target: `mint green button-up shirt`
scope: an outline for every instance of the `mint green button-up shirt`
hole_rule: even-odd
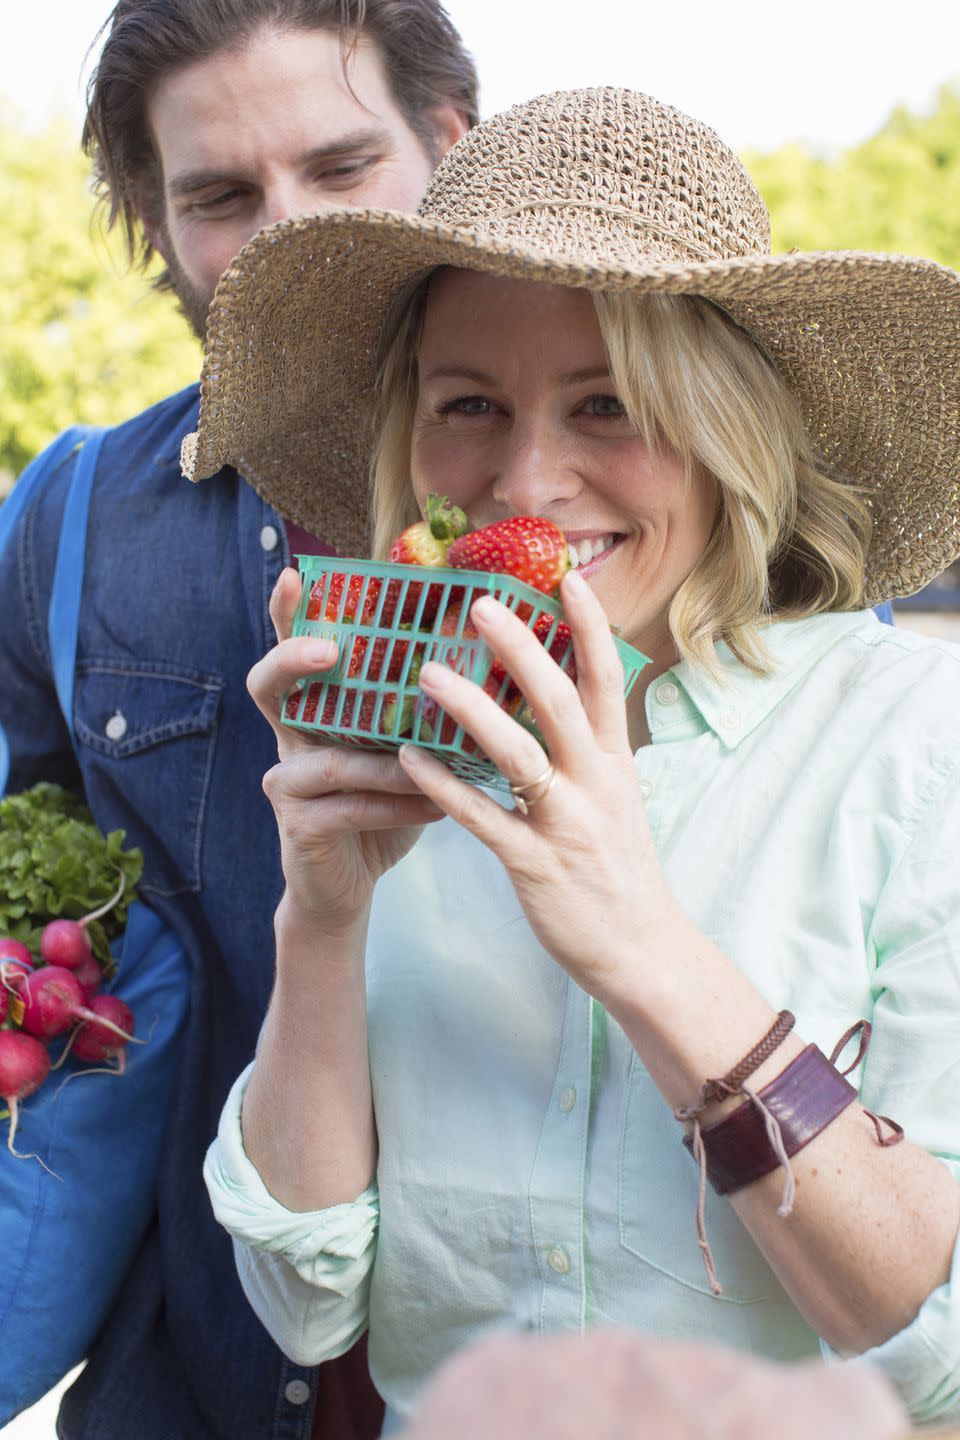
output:
[[[370,1059],[380,1146],[377,1183],[354,1203],[311,1214],[290,1213],[271,1198],[242,1150],[240,1077],[205,1168],[216,1214],[236,1238],[238,1266],[248,1296],[282,1348],[304,1364],[341,1354],[369,1323],[371,1374],[388,1404],[388,1434],[411,1409],[419,1388],[442,1359],[482,1334],[502,1328],[543,1333],[614,1322],[663,1336],[711,1340],[786,1361],[821,1348],[727,1201],[708,1193],[706,1224],[724,1294],[711,1295],[693,1228],[698,1178],[674,1118],[621,1030],[537,945],[500,863],[456,824],[429,826],[412,852],[378,885],[368,953]],[[634,758],[659,855],[672,890],[699,928],[731,956],[773,1007],[795,1011],[798,1035],[827,1051],[855,1020],[870,1018],[874,1035],[859,1081],[864,1104],[901,1122],[908,1136],[960,1172],[960,649],[880,625],[869,611],[773,625],[764,633],[776,668],[757,679],[720,646],[722,684],[682,663],[653,683],[646,696],[651,740]],[[917,1421],[960,1417],[960,1261],[950,1282],[932,1294],[910,1326],[864,1358],[887,1371]]]

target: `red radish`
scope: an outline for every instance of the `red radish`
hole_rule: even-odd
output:
[[[73,1057],[84,1061],[97,1062],[116,1057],[122,1062],[125,1050],[125,1042],[116,1031],[120,1030],[132,1036],[134,1031],[134,1016],[129,1007],[117,997],[110,994],[101,994],[93,997],[89,1006],[93,1018],[79,1026],[73,1039],[71,1049]],[[103,1019],[112,1022],[109,1028],[102,1023]]]
[[[7,1144],[9,1150],[20,1158],[27,1158],[15,1150],[13,1143],[17,1128],[19,1102],[39,1089],[46,1079],[50,1069],[50,1060],[45,1046],[37,1039],[21,1032],[0,1030],[0,1093],[10,1112],[10,1125]]]
[[[84,994],[84,998],[88,1003],[91,998],[99,989],[103,979],[103,973],[95,956],[91,950],[88,955],[73,972],[80,984]]]
[[[0,962],[10,960],[29,970],[34,968],[34,960],[27,946],[11,937],[2,937],[0,941]]]
[[[49,1039],[70,1029],[80,1016],[84,1001],[82,987],[72,972],[64,967],[46,965],[26,978],[19,992],[24,1003],[23,1029],[30,1035]]]
[[[24,1004],[22,1027],[28,1034],[47,1039],[63,1033],[79,1021],[94,1018],[93,1011],[86,1006],[82,987],[74,973],[62,967],[48,966],[32,973],[24,982],[20,994]],[[112,1023],[108,1017],[100,1016],[100,1023],[110,1028]],[[117,1027],[117,1032],[125,1041],[131,1036]]]
[[[41,933],[40,944],[41,955],[46,964],[72,970],[76,969],[91,952],[89,941],[81,924],[70,919],[58,919],[47,924]]]

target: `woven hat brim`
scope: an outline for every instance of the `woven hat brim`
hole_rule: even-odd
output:
[[[620,267],[576,263],[398,212],[345,210],[280,222],[254,236],[222,278],[211,310],[203,369],[198,431],[183,444],[183,473],[198,480],[232,464],[282,514],[352,555],[369,554],[369,421],[381,330],[392,300],[410,280],[443,264],[576,288],[704,296],[721,306],[760,343],[796,395],[821,461],[841,477],[868,490],[876,521],[867,574],[868,601],[913,594],[960,556],[960,275],[925,259],[850,252],[768,255],[684,264],[673,261]]]

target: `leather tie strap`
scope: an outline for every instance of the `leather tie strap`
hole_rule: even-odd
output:
[[[799,1152],[856,1099],[856,1090],[835,1068],[815,1044],[810,1044],[772,1081],[757,1095],[779,1126],[785,1154],[790,1158]],[[771,1145],[761,1109],[748,1101],[715,1123],[701,1128],[708,1178],[715,1192],[723,1196],[737,1191],[776,1169],[782,1161]],[[684,1144],[693,1152],[693,1136],[684,1135]]]

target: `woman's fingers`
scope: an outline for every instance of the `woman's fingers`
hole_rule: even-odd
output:
[[[434,802],[438,809],[456,821],[502,858],[510,836],[510,827],[518,823],[517,818],[477,787],[460,779],[439,758],[418,746],[408,743],[399,750],[399,759],[419,789]]]
[[[588,603],[595,598],[588,594],[587,606],[569,618],[578,665],[582,654],[593,687],[588,686],[592,709],[588,711],[576,685],[562,671],[527,625],[489,596],[475,603],[470,612],[478,630],[508,671],[529,704],[537,728],[543,736],[553,762],[573,776],[584,772],[599,737],[603,749],[617,749],[617,710],[619,706],[620,745],[627,744],[621,674],[619,693],[605,707],[597,704],[596,679],[604,662],[592,659],[592,648],[598,643],[607,647],[619,664],[606,621],[598,605],[595,612]],[[595,735],[593,711],[601,710],[601,736]],[[487,739],[468,726],[482,748],[489,753]]]
[[[573,636],[577,673],[577,689],[598,744],[606,751],[618,754],[629,747],[628,729],[624,692],[624,669],[610,630],[608,620],[598,599],[586,581],[574,571],[569,571],[561,582],[560,592],[565,614]]]
[[[271,789],[281,786],[294,799],[312,799],[331,794],[347,792],[368,792],[390,795],[418,795],[419,788],[402,767],[395,755],[360,750],[344,745],[330,745],[297,752],[267,773]]]
[[[542,746],[532,734],[521,726],[480,687],[443,664],[427,663],[421,670],[419,680],[422,689],[432,699],[471,736],[477,739],[483,751],[512,783],[525,784],[544,771],[547,762]]]
[[[408,775],[395,756],[360,752],[344,746],[332,746],[296,751],[265,774],[262,788],[278,812],[309,802],[320,802],[313,821],[298,821],[295,828],[302,832],[305,826],[321,828],[324,834],[379,830],[428,823],[443,814]]]
[[[289,638],[292,632],[292,623],[301,595],[301,583],[298,571],[290,566],[286,566],[281,572],[271,596],[269,604],[269,613],[279,642]]]
[[[250,670],[247,681],[248,690],[260,710],[279,733],[280,715],[284,697],[302,678],[327,672],[335,665],[338,657],[338,649],[335,641],[312,637],[298,637],[282,640]]]

